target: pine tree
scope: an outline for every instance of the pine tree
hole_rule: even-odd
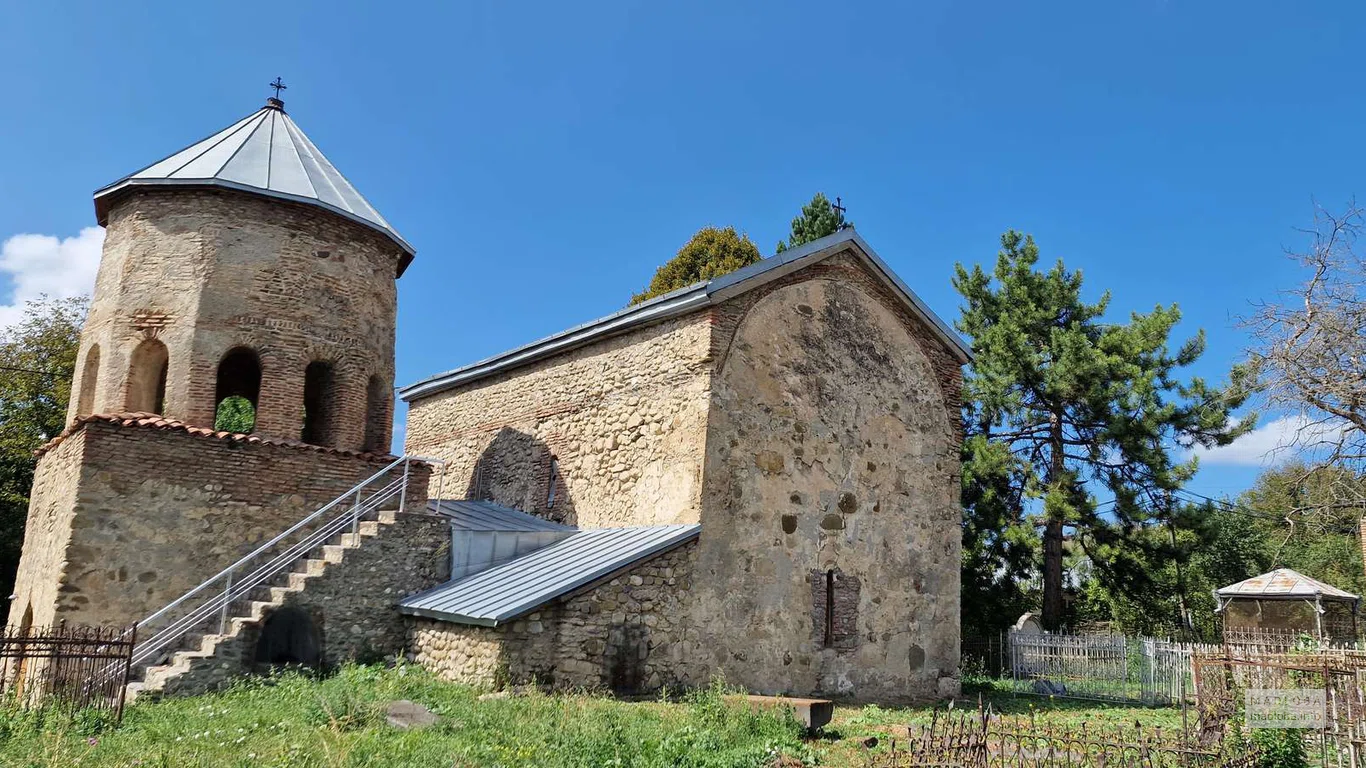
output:
[[[844,228],[854,226],[845,220],[843,211],[834,206],[823,193],[817,192],[809,203],[803,206],[801,214],[792,220],[790,238],[786,241],[779,241],[776,248],[779,253],[832,234]]]
[[[965,421],[970,438],[965,447],[963,478],[1009,478],[1013,519],[1004,523],[1042,528],[1043,624],[1053,630],[1062,624],[1064,541],[1069,535],[1106,582],[1120,589],[1142,589],[1144,573],[1125,564],[1141,559],[1115,556],[1125,547],[1142,545],[1131,537],[1132,532],[1172,514],[1174,494],[1195,474],[1195,460],[1179,461],[1183,448],[1193,445],[1224,445],[1253,427],[1251,418],[1233,426],[1228,413],[1246,400],[1243,372],[1235,368],[1235,386],[1215,389],[1196,376],[1181,382],[1177,370],[1195,362],[1205,350],[1203,332],[1182,344],[1173,355],[1168,348],[1169,334],[1180,318],[1179,308],[1158,306],[1148,314],[1133,314],[1126,325],[1103,322],[1110,294],[1091,304],[1081,300],[1082,274],[1067,271],[1061,261],[1046,272],[1036,271],[1039,250],[1031,238],[1009,230],[992,273],[957,266],[953,284],[967,302],[957,328],[972,339],[975,361],[964,383]],[[1111,496],[1102,510],[1095,493]],[[968,520],[985,513],[969,507]]]
[[[633,297],[631,304],[636,304],[693,284],[721,276],[757,262],[762,258],[757,247],[747,236],[737,233],[734,227],[721,228],[707,227],[698,231],[678,252],[675,257],[658,269],[647,289]]]

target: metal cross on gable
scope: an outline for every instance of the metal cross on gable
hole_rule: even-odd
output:
[[[281,77],[277,76],[273,82],[268,85],[275,89],[275,98],[279,100],[280,91],[287,89],[287,87],[283,82]]]
[[[842,204],[842,198],[837,196],[836,201],[831,204],[831,209],[835,212],[840,223],[838,227],[842,230],[848,228],[850,225],[843,219],[847,209]]]

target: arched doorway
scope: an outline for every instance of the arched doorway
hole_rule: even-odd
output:
[[[286,605],[272,613],[263,626],[256,645],[255,660],[257,664],[276,666],[293,665],[319,669],[322,661],[322,643],[320,631],[310,615],[303,609]]]
[[[237,347],[227,351],[218,366],[215,394],[215,430],[249,434],[254,430],[261,386],[262,370],[258,354],[253,349],[246,347]]]
[[[146,339],[135,348],[131,356],[126,390],[125,409],[131,412],[144,412],[162,414],[164,410],[168,364],[168,350],[163,343],[155,339]]]

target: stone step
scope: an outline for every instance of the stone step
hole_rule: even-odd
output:
[[[141,698],[155,698],[164,694],[169,681],[194,669],[199,670],[196,674],[207,671],[202,665],[222,663],[214,658],[224,643],[241,642],[238,638],[245,629],[258,627],[264,622],[267,613],[283,604],[290,595],[306,589],[309,581],[325,573],[329,565],[342,562],[348,551],[364,545],[364,540],[381,534],[383,527],[396,522],[397,502],[391,508],[378,510],[375,520],[360,521],[353,532],[346,530],[291,564],[289,568],[264,583],[253,588],[242,598],[229,605],[223,634],[218,634],[220,618],[216,616],[184,637],[177,650],[171,653],[158,664],[143,668],[140,680],[130,682],[127,688],[129,701]]]

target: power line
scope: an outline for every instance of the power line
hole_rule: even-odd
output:
[[[0,370],[32,374],[52,377],[56,378],[68,376],[69,374],[65,372],[49,371],[45,371],[20,367],[4,365],[0,365]]]

